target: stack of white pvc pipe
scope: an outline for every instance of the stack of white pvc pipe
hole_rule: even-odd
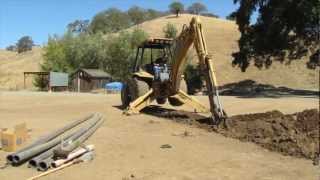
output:
[[[88,145],[84,147],[82,147],[73,152],[69,154],[67,158],[63,159],[60,159],[55,161],[50,165],[55,168],[61,166],[61,165],[70,161],[86,153],[94,150],[94,145]]]

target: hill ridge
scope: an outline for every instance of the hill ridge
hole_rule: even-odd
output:
[[[283,86],[298,89],[302,89],[319,90],[319,71],[307,69],[305,64],[309,57],[304,57],[300,60],[294,61],[289,65],[282,64],[279,62],[274,62],[272,66],[268,69],[264,69],[260,70],[252,65],[247,69],[247,72],[243,73],[240,69],[231,65],[232,59],[231,53],[238,51],[238,46],[237,42],[240,36],[237,25],[232,21],[210,17],[199,16],[203,26],[203,30],[205,35],[209,53],[213,56],[214,65],[217,76],[218,82],[221,85],[237,82],[248,79],[256,81],[259,83],[268,84],[276,86]],[[30,52],[19,54],[0,49],[0,89],[19,89],[23,88],[23,71],[38,71],[40,62],[42,61],[42,48],[36,47]],[[184,24],[188,24],[195,15],[183,14],[177,18],[173,15],[166,16],[154,19],[130,28],[128,29],[131,30],[137,27],[143,29],[152,37],[163,37],[163,27],[169,22],[177,26],[179,33]]]

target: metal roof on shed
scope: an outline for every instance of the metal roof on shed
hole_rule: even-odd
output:
[[[99,69],[82,69],[84,68],[78,70],[79,72],[79,70],[83,71],[89,75],[89,76],[99,78],[110,78],[111,76],[111,75]]]

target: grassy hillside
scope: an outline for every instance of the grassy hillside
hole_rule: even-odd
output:
[[[232,67],[231,64],[232,58],[231,54],[238,50],[237,40],[239,39],[240,35],[235,22],[226,20],[209,17],[200,17],[204,30],[209,51],[209,53],[213,55],[214,63],[215,68],[219,84],[223,84],[235,82],[247,79],[251,79],[261,83],[300,89],[319,89],[319,71],[316,71],[307,69],[305,64],[308,58],[304,57],[302,60],[293,62],[289,65],[281,64],[276,62],[268,69],[259,70],[253,66],[249,67],[245,73],[241,72],[239,68]],[[185,14],[178,18],[171,16],[162,17],[155,20],[149,21],[138,26],[148,32],[151,36],[156,37],[163,36],[162,28],[169,22],[176,25],[180,31],[184,24],[188,24],[193,16],[191,15]]]
[[[238,50],[237,41],[239,39],[240,35],[234,22],[210,17],[200,17],[203,25],[209,51],[213,56],[215,69],[217,74],[218,81],[220,85],[239,81],[247,79],[251,79],[264,84],[269,84],[277,86],[284,86],[299,89],[319,89],[319,71],[310,70],[306,68],[305,64],[308,58],[306,57],[299,61],[292,62],[291,65],[286,65],[275,62],[270,69],[259,70],[253,66],[249,67],[245,73],[241,72],[239,68],[235,68],[231,66],[232,56],[230,55]],[[29,52],[19,54],[2,50],[0,50],[0,89],[21,89],[23,86],[23,71],[35,71],[39,70],[39,64],[42,58],[41,55],[42,51],[40,48],[36,48]],[[176,19],[175,16],[168,16],[145,22],[137,26],[148,32],[153,37],[163,37],[163,27],[169,22],[175,24],[180,31],[184,24],[188,24],[193,16],[185,14]],[[30,82],[28,82],[30,87]]]
[[[42,56],[42,49],[37,47],[36,47],[31,51],[19,54],[15,52],[6,51],[4,50],[0,50],[0,89],[14,90],[23,88],[23,72],[28,71],[39,71],[39,63],[41,62]],[[32,77],[29,77],[27,83],[28,87],[31,87],[32,83]]]

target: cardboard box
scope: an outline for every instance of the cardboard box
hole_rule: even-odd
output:
[[[16,151],[18,147],[19,147],[25,142],[26,142],[28,135],[26,125],[27,124],[23,123],[18,125],[17,125],[12,129],[3,130],[0,134],[2,147],[2,150],[10,152],[15,151]]]

